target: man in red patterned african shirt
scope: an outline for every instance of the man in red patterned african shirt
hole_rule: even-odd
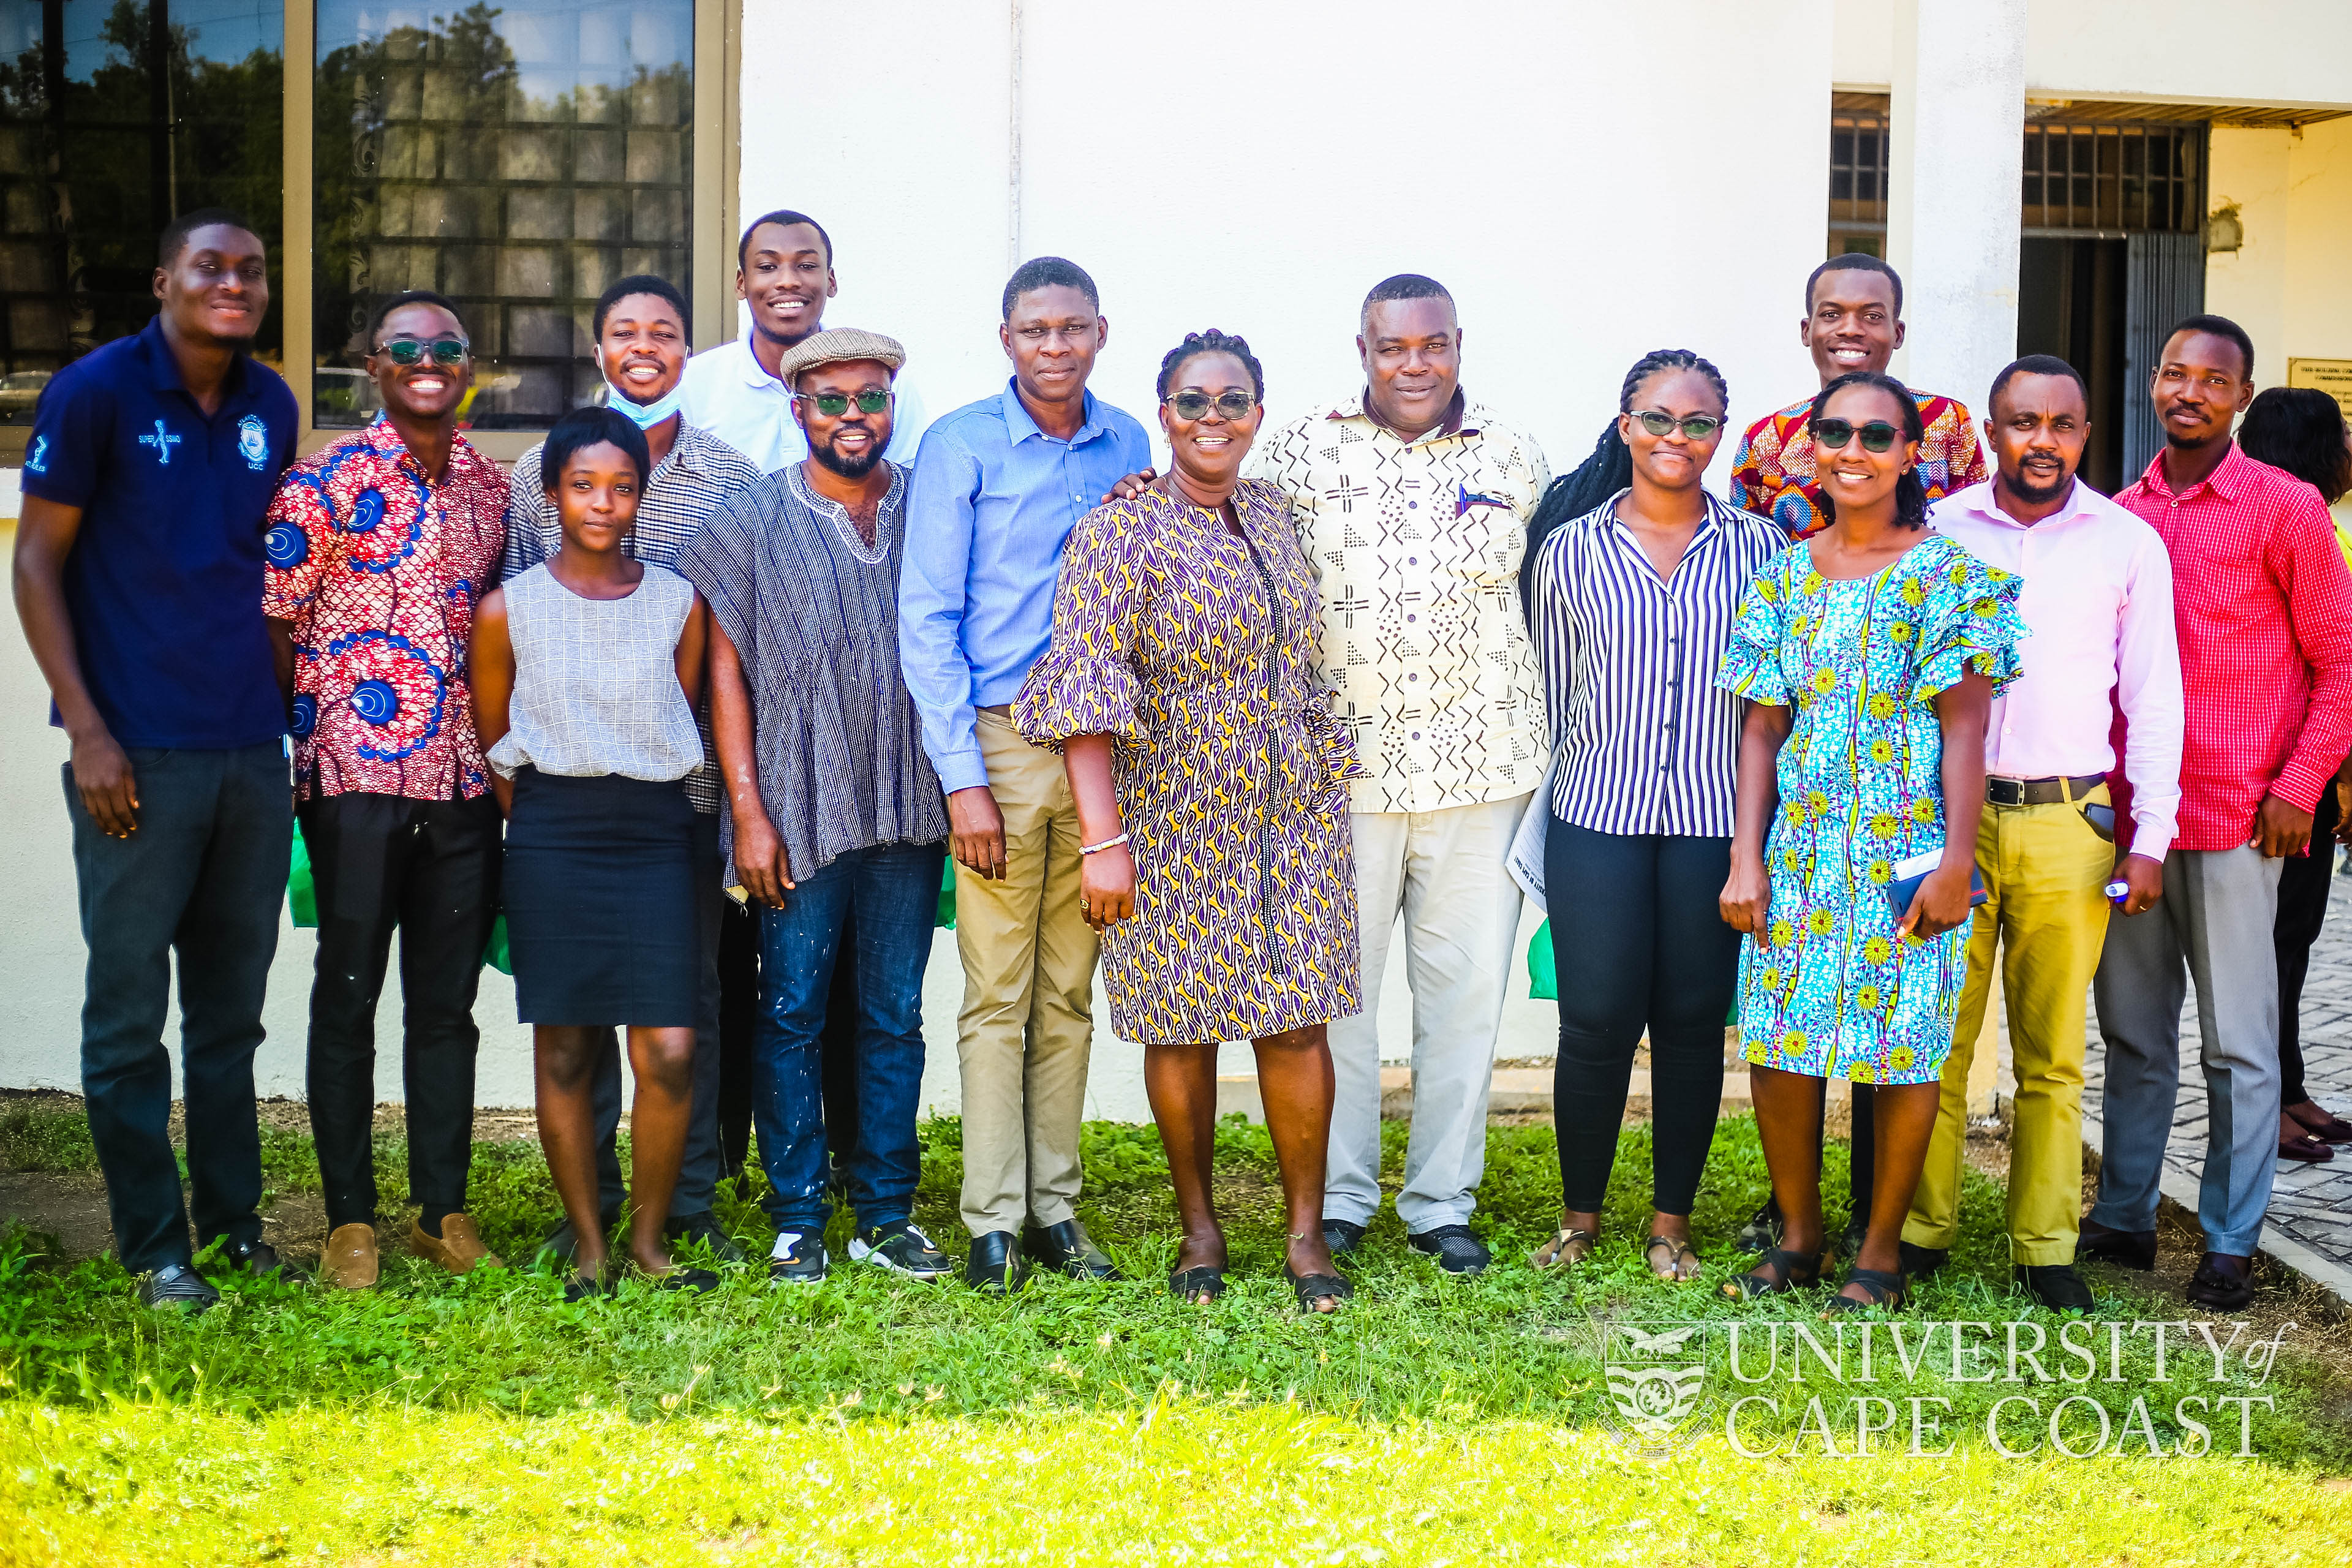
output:
[[[501,823],[473,721],[465,661],[475,606],[503,551],[509,482],[455,428],[472,375],[469,342],[454,305],[437,295],[416,290],[385,300],[369,324],[367,368],[384,403],[383,416],[289,470],[269,510],[264,607],[291,710],[298,816],[316,879],[320,933],[308,1047],[308,1096],[331,1231],[320,1272],[322,1283],[352,1289],[374,1285],[379,1271],[372,1145],[374,1019],[394,930],[401,933],[409,1187],[423,1212],[406,1237],[410,1250],[457,1274],[492,1261],[465,1210],[478,1034],[472,1016],[480,963],[498,905]]]
[[[1860,370],[1883,374],[1905,336],[1900,277],[1884,260],[1851,252],[1825,261],[1808,279],[1808,314],[1799,330],[1824,387],[1838,376]],[[1812,399],[1811,395],[1751,425],[1735,455],[1728,491],[1733,504],[1773,518],[1792,539],[1801,539],[1826,527],[1831,520],[1822,507],[1809,421]],[[1925,428],[1916,468],[1931,503],[1990,476],[1969,409],[1954,398],[1914,391]]]
[[[1851,252],[1826,260],[1808,277],[1808,313],[1800,325],[1800,339],[1810,353],[1822,389],[1842,375],[1858,372],[1883,374],[1905,339],[1902,282],[1895,268],[1874,256]],[[1733,505],[1770,517],[1793,540],[1802,540],[1828,526],[1831,519],[1822,503],[1809,423],[1813,397],[1810,395],[1751,425],[1735,454],[1727,494]],[[1970,411],[1958,400],[1913,390],[1924,426],[1916,467],[1929,502],[1989,479],[1989,471]],[[1844,1245],[1850,1257],[1867,1226],[1874,1149],[1870,1089],[1856,1086],[1851,1168],[1852,1214]],[[1754,1252],[1771,1245],[1780,1215],[1769,1198],[1738,1234],[1738,1245]]]

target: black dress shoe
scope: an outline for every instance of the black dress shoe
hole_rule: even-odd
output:
[[[292,1266],[282,1259],[275,1248],[265,1242],[256,1240],[231,1244],[225,1247],[221,1256],[223,1264],[233,1270],[257,1277],[268,1277],[291,1281],[300,1277]]]
[[[2089,1261],[2114,1263],[2143,1271],[2154,1270],[2157,1254],[2157,1233],[2152,1229],[2146,1231],[2116,1230],[2086,1220],[2081,1226],[2077,1249],[2077,1262]]]
[[[1736,1247],[1742,1252],[1761,1254],[1777,1247],[1781,1237],[1780,1217],[1775,1202],[1768,1197],[1739,1228],[1734,1238]]]
[[[1904,1241],[1897,1244],[1900,1271],[1914,1281],[1926,1279],[1933,1275],[1948,1262],[1949,1249],[1922,1247]]]
[[[1032,1228],[1023,1240],[1023,1251],[1040,1266],[1073,1278],[1108,1280],[1119,1278],[1110,1258],[1095,1245],[1080,1222],[1074,1217],[1049,1227]]]
[[[1363,1243],[1367,1228],[1364,1225],[1327,1216],[1322,1223],[1323,1236],[1328,1250],[1336,1258],[1353,1255]]]
[[[577,1235],[568,1216],[553,1228],[537,1250],[537,1257],[541,1259],[551,1259],[567,1265],[575,1260],[577,1249]],[[617,1211],[600,1215],[600,1226],[607,1237],[617,1227],[620,1216]]]
[[[1017,1237],[1011,1231],[994,1231],[978,1234],[972,1239],[965,1271],[965,1283],[977,1289],[998,1294],[1007,1293],[1018,1286],[1021,1271],[1021,1258]]]
[[[2187,1300],[2213,1311],[2231,1312],[2243,1310],[2252,1300],[2251,1259],[2208,1252],[2184,1290]]]
[[[2017,1265],[2013,1270],[2013,1283],[2025,1289],[2050,1310],[2088,1312],[2095,1310],[2096,1300],[2073,1264],[2042,1266]]]
[[[708,1248],[713,1260],[721,1264],[740,1264],[747,1261],[746,1255],[735,1239],[720,1227],[711,1211],[705,1210],[689,1215],[671,1217],[664,1226],[664,1237],[667,1241],[698,1244]]]

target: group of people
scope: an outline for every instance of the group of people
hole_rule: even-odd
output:
[[[2352,1133],[2303,1091],[2292,1024],[2352,736],[2352,584],[2326,510],[2352,479],[2343,417],[2324,395],[2253,391],[2251,340],[2218,316],[2181,324],[2150,389],[2168,447],[2116,501],[2077,479],[2090,424],[2083,378],[2058,359],[2021,359],[1993,382],[1984,419],[1885,375],[1904,331],[1900,279],[1866,255],[1817,268],[1801,329],[1821,385],[1748,430],[1725,498],[1703,488],[1731,410],[1723,375],[1687,350],[1643,355],[1591,458],[1556,480],[1534,441],[1462,385],[1463,331],[1448,291],[1414,273],[1375,285],[1358,317],[1362,385],[1266,430],[1263,368],[1240,336],[1192,333],[1160,363],[1160,472],[1143,426],[1087,388],[1109,328],[1093,279],[1058,257],[1023,263],[1002,295],[1003,390],[927,423],[893,338],[823,323],[836,286],[832,237],[801,212],[764,214],[738,251],[750,335],[695,357],[678,290],[650,275],[613,284],[590,322],[604,401],[565,415],[508,476],[460,431],[474,354],[458,307],[421,290],[382,300],[364,330],[382,417],[298,461],[292,396],[248,352],[269,300],[261,241],[233,214],[201,211],[162,237],[155,322],[59,373],[37,411],[16,567],[19,612],[72,748],[64,775],[89,959],[82,1069],[120,1257],[152,1305],[208,1305],[170,1142],[164,1012],[176,956],[194,1236],[233,1270],[286,1268],[261,1234],[252,1065],[294,817],[315,873],[320,917],[307,1079],[330,1227],[320,1282],[363,1289],[381,1269],[372,1150],[374,1014],[399,934],[413,1253],[457,1274],[495,1262],[467,1210],[478,970],[504,912],[571,1296],[709,1288],[743,1256],[712,1210],[756,1130],[779,1284],[824,1279],[834,1204],[851,1210],[850,1260],[929,1280],[956,1266],[915,1220],[924,973],[952,859],[968,1283],[1003,1292],[1031,1268],[1117,1277],[1076,1213],[1097,972],[1118,1037],[1138,1045],[1182,1223],[1169,1289],[1199,1302],[1223,1290],[1228,1258],[1211,1191],[1218,1041],[1251,1040],[1284,1193],[1286,1277],[1302,1311],[1335,1311],[1381,1196],[1377,994],[1400,927],[1412,996],[1413,1113],[1396,1209],[1412,1248],[1455,1274],[1492,1264],[1474,1218],[1492,1064],[1523,899],[1513,850],[1537,833],[1559,988],[1560,1223],[1533,1264],[1570,1267],[1593,1253],[1637,1047],[1649,1043],[1655,1136],[1648,1266],[1672,1281],[1701,1272],[1689,1220],[1722,1101],[1727,1016],[1747,1063],[1773,1190],[1739,1237],[1761,1259],[1724,1289],[1748,1297],[1815,1286],[1829,1262],[1820,1171],[1826,1080],[1854,1085],[1853,1220],[1833,1310],[1897,1306],[1953,1244],[1969,1060],[1999,962],[2019,1085],[2008,1225],[2019,1283],[2053,1309],[2090,1306],[2077,1257],[2149,1266],[2186,984],[2196,986],[2212,1117],[2194,1300],[2242,1306],[2275,1157],[2322,1158]],[[2108,1063],[2100,1203],[2079,1217],[2084,998],[2095,985]],[[635,1083],[626,1179],[616,1157],[624,1046]]]

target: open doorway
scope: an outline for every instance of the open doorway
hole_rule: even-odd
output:
[[[2094,489],[2110,496],[2123,487],[2125,410],[2123,383],[2127,293],[2127,241],[2122,238],[2040,237],[2021,239],[2017,353],[2053,355],[2074,366],[2088,382],[2091,432],[2079,474]]]

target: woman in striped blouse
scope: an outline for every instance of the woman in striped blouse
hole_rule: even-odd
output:
[[[1570,486],[1606,487],[1607,499],[1545,538],[1530,572],[1530,625],[1543,666],[1555,751],[1544,861],[1561,1018],[1554,1100],[1564,1199],[1559,1232],[1532,1259],[1539,1268],[1580,1261],[1594,1249],[1636,1047],[1647,1031],[1652,1055],[1654,1211],[1644,1258],[1656,1276],[1682,1282],[1699,1272],[1688,1222],[1718,1111],[1723,1079],[1723,1030],[1737,981],[1738,936],[1719,914],[1733,827],[1740,701],[1713,683],[1742,590],[1786,543],[1776,526],[1706,493],[1701,481],[1723,433],[1728,391],[1717,367],[1686,350],[1659,350],[1642,358],[1622,382],[1620,415]]]

